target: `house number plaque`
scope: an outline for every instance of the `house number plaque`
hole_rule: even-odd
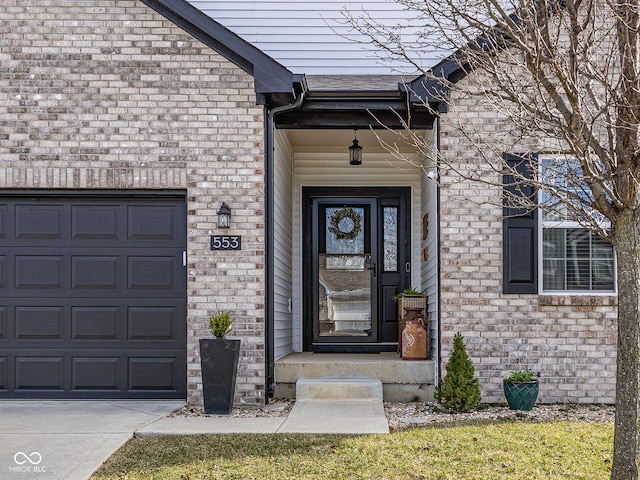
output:
[[[211,250],[241,250],[241,236],[233,235],[214,235],[210,237],[211,243]]]

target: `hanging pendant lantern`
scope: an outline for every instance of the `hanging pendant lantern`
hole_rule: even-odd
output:
[[[349,148],[349,165],[362,165],[362,152],[363,148],[359,145],[357,140],[356,135],[357,130],[354,130],[354,139],[351,146]]]

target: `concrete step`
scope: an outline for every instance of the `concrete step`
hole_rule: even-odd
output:
[[[389,433],[389,426],[385,414],[383,402],[379,400],[297,400],[288,416],[279,429],[277,433],[311,433],[334,434],[382,434]]]
[[[365,378],[324,377],[322,378],[302,378],[297,380],[296,385],[296,400],[376,400],[383,401],[383,392],[382,383],[379,379]]]
[[[382,382],[378,379],[358,377],[325,377],[321,378],[299,378],[296,383],[296,402],[288,417],[279,429],[279,433],[351,433],[358,434],[381,433],[389,433],[389,427],[384,411]]]
[[[296,398],[296,382],[302,378],[345,377],[358,377],[379,379],[382,383],[384,401],[395,402],[418,401],[433,401],[435,384],[435,364],[434,360],[416,361],[404,361],[395,353],[367,354],[321,354],[307,352],[303,353],[294,353],[275,361],[275,398],[283,399],[290,398]]]

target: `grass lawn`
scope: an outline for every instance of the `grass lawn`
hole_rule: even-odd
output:
[[[425,426],[397,431],[387,435],[371,435],[361,436],[282,434],[274,435],[214,435],[176,436],[134,439],[121,448],[91,479],[146,479],[304,479],[528,479],[609,479],[613,441],[613,425],[566,422],[541,423],[504,421],[491,421]]]

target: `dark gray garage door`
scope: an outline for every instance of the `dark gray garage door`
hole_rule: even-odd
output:
[[[186,277],[183,256],[186,245],[186,215],[184,197],[163,193],[133,195],[72,193],[9,195],[0,193],[0,398],[186,398]]]

